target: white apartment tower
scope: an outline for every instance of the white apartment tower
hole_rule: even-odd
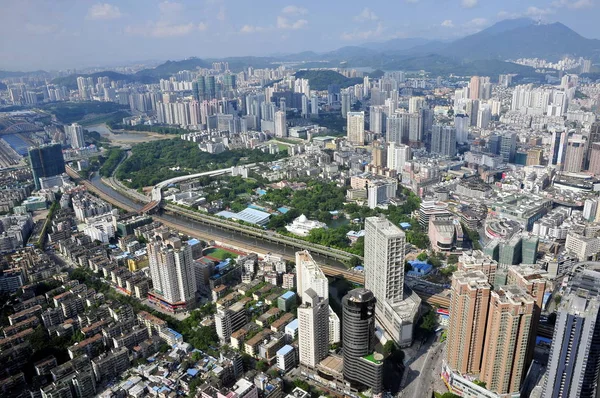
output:
[[[328,300],[329,295],[327,278],[318,266],[308,251],[306,250],[296,252],[296,268],[297,290],[298,295],[304,300],[304,293],[310,290],[314,291],[321,299]],[[340,341],[340,320],[337,314],[329,307],[328,313],[329,323],[329,343],[333,344]],[[299,332],[303,326],[299,325]]]
[[[347,112],[347,138],[349,142],[355,145],[364,145],[365,140],[364,117],[364,112]]]
[[[183,244],[178,239],[168,240],[163,241],[158,240],[148,244],[148,254],[150,271],[154,289],[164,300],[171,304],[188,303],[192,302],[195,298],[196,288],[191,245]]]
[[[392,339],[401,347],[409,346],[412,342],[414,326],[418,318],[418,311],[421,301],[413,292],[405,295],[404,284],[405,235],[403,231],[384,217],[368,217],[365,222],[365,288],[373,292],[377,300],[375,317],[378,329],[388,338]]]
[[[402,230],[383,217],[368,217],[365,222],[365,288],[373,292],[378,302],[376,308],[383,311],[383,302],[388,300],[393,302],[403,300],[405,244],[405,235]]]
[[[302,304],[297,310],[298,322],[298,335],[299,357],[300,363],[306,366],[313,368],[324,359],[328,355],[329,347],[329,307],[327,298],[321,298],[314,290],[309,288],[303,295]]]
[[[74,123],[69,126],[65,126],[65,135],[69,138],[72,148],[81,148],[85,147],[85,143],[82,126],[76,123]]]
[[[283,111],[276,111],[274,117],[274,124],[275,126],[274,131],[275,137],[282,138],[287,137],[287,128],[286,113]]]
[[[387,157],[387,167],[396,171],[401,172],[404,166],[404,164],[412,158],[412,152],[410,147],[403,144],[399,144],[395,142],[391,142],[388,144]]]

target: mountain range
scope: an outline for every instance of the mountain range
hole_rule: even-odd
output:
[[[179,61],[168,61],[156,67],[142,70],[132,75],[121,75],[124,80],[148,83],[171,75],[181,70],[210,67],[214,61],[227,61],[231,71],[238,72],[249,66],[257,68],[271,67],[279,62],[299,62],[298,68],[348,67],[352,68],[367,67],[375,69],[416,71],[425,70],[432,74],[459,74],[463,75],[478,74],[494,75],[500,73],[516,73],[522,76],[535,76],[534,69],[506,61],[521,58],[540,58],[553,61],[557,61],[565,56],[589,58],[596,62],[600,62],[600,40],[585,38],[561,23],[539,24],[530,19],[522,18],[501,21],[477,33],[452,41],[440,41],[418,38],[394,39],[382,42],[373,42],[343,47],[329,52],[319,53],[309,51],[294,54],[260,57],[232,57],[221,59],[212,59],[190,58]],[[71,76],[57,81],[72,87],[77,76]],[[0,72],[0,78],[17,76],[19,72]],[[96,74],[104,76],[107,72]]]

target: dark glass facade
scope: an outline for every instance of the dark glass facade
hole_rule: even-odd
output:
[[[39,177],[49,177],[65,173],[65,164],[60,144],[52,144],[29,149],[29,159],[36,189],[40,189]]]

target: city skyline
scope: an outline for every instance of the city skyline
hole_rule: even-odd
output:
[[[123,2],[76,2],[64,0],[59,7],[46,1],[31,0],[6,4],[0,26],[1,35],[12,39],[2,44],[0,70],[33,70],[105,66],[149,60],[181,59],[193,56],[205,58],[254,55],[259,56],[306,51],[328,51],[345,46],[384,41],[396,38],[420,38],[450,41],[477,32],[501,20],[526,17],[545,22],[560,22],[573,27],[584,37],[594,38],[600,35],[592,20],[597,4],[591,0],[533,0],[526,4],[515,2],[494,3],[475,0],[447,0],[447,7],[442,7],[430,0],[406,0],[392,4],[381,1],[371,2],[368,7],[351,1],[342,7],[333,4],[310,1],[299,4],[267,2],[259,7],[246,3],[231,4],[221,0],[191,1],[157,1],[141,4],[138,0]]]

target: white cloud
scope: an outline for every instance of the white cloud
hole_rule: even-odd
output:
[[[485,18],[475,18],[473,19],[467,23],[468,26],[477,27],[481,27],[485,26],[488,22],[489,21]]]
[[[300,29],[304,27],[309,23],[306,19],[300,19],[292,22],[288,20],[288,18],[282,16],[278,16],[277,19],[277,28],[282,29],[287,29],[296,30]]]
[[[224,6],[221,6],[216,16],[216,19],[222,22],[225,21],[226,17],[226,13],[225,8]]]
[[[467,8],[472,8],[478,5],[478,0],[462,0],[461,3],[462,7]]]
[[[364,8],[360,14],[354,17],[354,20],[359,21],[374,21],[378,20],[378,17],[372,10],[368,8]]]
[[[185,36],[195,32],[204,31],[208,29],[208,25],[204,23],[196,24],[193,23],[173,24],[166,22],[158,21],[160,22],[150,22],[145,25],[131,26],[127,26],[125,30],[126,33],[132,35],[159,38],[165,38]]]
[[[45,24],[37,24],[27,23],[25,26],[26,30],[31,33],[40,35],[44,35],[48,34],[55,33],[58,31],[58,25],[52,24],[47,25]]]
[[[125,32],[131,35],[160,38],[165,38],[185,36],[195,32],[207,31],[208,25],[203,22],[198,23],[182,19],[184,8],[181,3],[170,1],[162,1],[159,5],[160,18],[156,21],[149,21],[145,24],[139,25],[130,25],[125,28]]]
[[[537,7],[531,6],[523,13],[524,16],[537,17],[549,15],[555,13],[555,10],[551,8],[547,8],[541,9]]]
[[[356,40],[362,40],[375,38],[381,36],[384,30],[383,24],[380,21],[375,29],[364,31],[365,30],[350,32],[351,33],[346,32],[341,35],[341,39],[349,41]]]
[[[173,16],[177,15],[183,11],[183,6],[181,3],[170,1],[166,0],[168,1],[164,1],[159,4],[159,8],[161,15],[166,16]]]
[[[122,15],[119,8],[117,6],[106,3],[99,3],[92,5],[88,11],[86,18],[92,20],[104,20],[117,19],[121,17]]]
[[[240,33],[247,34],[259,32],[262,32],[268,29],[258,26],[250,25],[245,25],[240,29]]]
[[[449,20],[444,20],[441,24],[442,27],[451,28],[455,27],[454,26],[453,21],[448,19]]]
[[[293,5],[290,5],[283,8],[282,11],[283,14],[292,15],[304,15],[308,13],[307,9]]]
[[[593,0],[557,0],[552,3],[552,6],[559,8],[561,7],[565,7],[573,9],[579,9],[593,7]]]
[[[406,3],[417,3],[420,1],[418,0],[405,0]]]

